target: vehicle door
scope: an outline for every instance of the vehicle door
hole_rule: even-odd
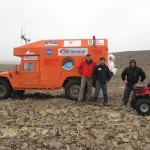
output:
[[[21,81],[22,85],[26,85],[28,86],[32,85],[30,86],[35,86],[39,85],[40,81],[40,76],[39,61],[37,60],[35,61],[23,61],[22,66],[23,64],[21,74]]]

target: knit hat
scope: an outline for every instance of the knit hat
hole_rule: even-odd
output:
[[[131,59],[129,63],[136,63],[136,60],[135,59]]]

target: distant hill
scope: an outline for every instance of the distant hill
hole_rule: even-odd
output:
[[[0,64],[9,64],[7,65],[12,64],[19,64],[21,62],[17,61],[0,61]]]

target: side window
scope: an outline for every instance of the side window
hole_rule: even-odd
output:
[[[34,71],[34,66],[35,68],[34,64],[35,63],[24,63],[24,71]]]

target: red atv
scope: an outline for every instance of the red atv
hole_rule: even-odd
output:
[[[147,86],[137,84],[133,86],[133,93],[131,101],[131,104],[132,108],[136,110],[138,114],[143,115],[143,116],[146,115],[150,115],[150,81]]]

